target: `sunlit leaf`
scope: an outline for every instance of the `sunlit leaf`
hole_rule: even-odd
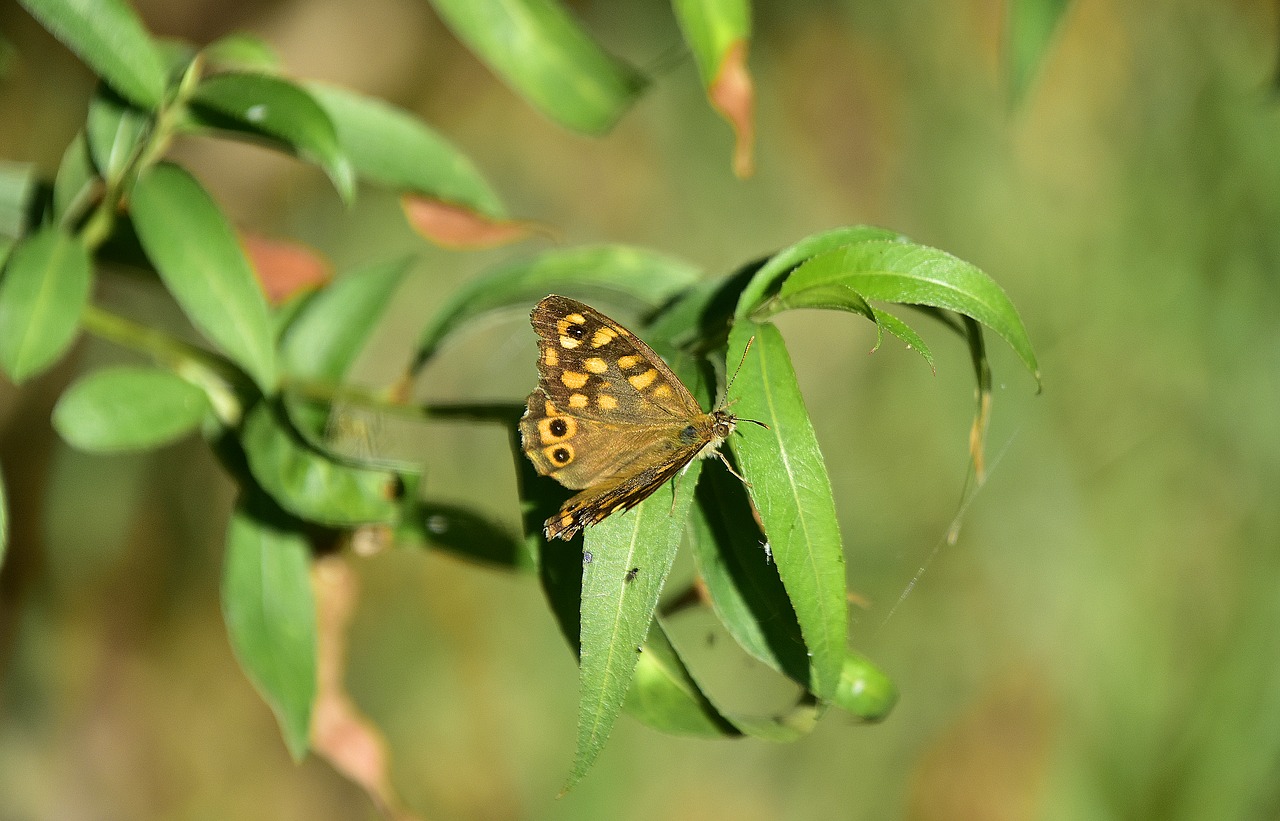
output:
[[[202,332],[251,375],[263,392],[272,392],[276,379],[274,338],[265,297],[231,227],[213,199],[190,174],[178,166],[166,163],[157,165],[139,179],[133,191],[133,223],[149,258],[184,312]]]
[[[750,317],[766,299],[776,294],[786,276],[801,263],[813,256],[846,245],[871,240],[893,240],[900,237],[896,232],[872,226],[847,226],[812,235],[775,254],[756,270],[749,284],[742,290],[735,313],[736,318]]]
[[[23,6],[65,45],[118,92],[134,103],[147,109],[154,109],[162,100],[166,82],[166,71],[158,50],[134,11],[124,0],[21,0]]]
[[[56,228],[45,228],[22,241],[11,253],[0,279],[0,363],[14,382],[21,382],[45,369],[65,352],[75,338],[81,312],[88,301],[91,284],[90,256],[79,239]]]
[[[430,0],[449,28],[513,89],[549,117],[570,128],[595,135],[607,131],[626,110],[645,85],[645,79],[634,69],[613,57],[591,38],[558,0]]]
[[[580,691],[577,751],[566,790],[582,778],[596,759],[612,729],[628,691],[637,661],[637,651],[648,633],[660,592],[669,572],[684,529],[702,462],[695,461],[679,476],[627,513],[614,515],[585,531],[584,546],[594,559],[583,567],[580,619]]]
[[[699,483],[693,517],[693,557],[717,617],[742,648],[754,657],[806,687],[810,677],[809,662],[800,628],[766,540],[757,524],[744,485],[726,471],[709,470]]]
[[[810,689],[824,701],[834,699],[845,654],[847,611],[842,543],[829,478],[782,337],[772,324],[756,324],[743,320],[734,325],[729,344],[729,360],[737,364],[750,339],[754,338],[735,383],[735,415],[768,424],[768,431],[751,424],[740,424],[743,433],[729,440],[744,475],[751,483],[750,494],[761,519],[774,561],[796,615],[810,658]]]
[[[296,761],[307,753],[311,715],[317,687],[317,633],[315,601],[309,573],[309,548],[306,540],[293,523],[261,502],[241,499],[229,523],[222,590],[222,609],[231,645],[242,668],[276,714],[289,751]]]
[[[788,276],[779,293],[777,305],[769,308],[771,313],[812,289],[830,290],[834,285],[847,287],[864,299],[928,306],[949,310],[971,317],[995,331],[1013,348],[1028,369],[1039,379],[1036,358],[1023,324],[1011,301],[1000,286],[978,268],[947,253],[930,247],[899,241],[870,240],[842,246],[812,257]]]
[[[53,425],[66,441],[79,449],[94,452],[148,449],[172,442],[195,430],[210,409],[209,400],[200,388],[171,372],[155,368],[124,366],[98,370],[77,381],[60,398],[53,412]]]

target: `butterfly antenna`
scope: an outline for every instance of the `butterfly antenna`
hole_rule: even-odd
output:
[[[727,396],[732,385],[736,379],[741,369],[745,362],[745,359],[755,338],[753,334],[747,342],[739,362],[733,374],[727,382],[725,392]]]
[[[726,383],[725,394],[727,400],[729,391],[745,362],[746,357],[755,338],[753,334],[747,342],[739,362],[733,374]],[[770,428],[766,423],[752,419],[740,418],[738,421],[754,423],[767,430]],[[730,407],[738,401],[737,399],[724,403],[723,409]]]

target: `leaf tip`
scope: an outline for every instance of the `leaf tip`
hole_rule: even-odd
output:
[[[408,221],[413,229],[429,240],[443,247],[453,249],[466,249],[487,248],[523,240],[533,233],[551,233],[548,228],[532,221],[497,219],[478,212],[468,207],[417,194],[407,194],[402,199],[402,206]]]
[[[708,86],[707,93],[712,105],[729,123],[733,129],[735,137],[733,168],[735,175],[741,179],[750,178],[754,172],[754,99],[753,82],[747,66],[747,40],[743,38],[735,41],[725,50],[718,73]]]

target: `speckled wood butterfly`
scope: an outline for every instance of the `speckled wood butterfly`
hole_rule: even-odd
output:
[[[547,538],[571,539],[582,529],[644,500],[695,458],[719,455],[718,447],[734,430],[739,418],[721,408],[705,413],[695,398],[655,352],[623,326],[581,302],[553,294],[539,302],[530,317],[539,338],[539,385],[529,397],[520,425],[524,451],[540,474],[550,476],[569,488],[582,491],[567,501],[544,525]]]

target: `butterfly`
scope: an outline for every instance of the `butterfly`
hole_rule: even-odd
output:
[[[530,395],[520,425],[522,448],[539,474],[551,476],[569,489],[581,490],[543,524],[547,539],[572,539],[579,531],[644,500],[696,458],[723,456],[717,448],[735,429],[739,419],[722,407],[706,413],[681,381],[652,349],[620,324],[581,302],[552,294],[540,301],[531,313],[531,323],[539,338],[539,385]]]

